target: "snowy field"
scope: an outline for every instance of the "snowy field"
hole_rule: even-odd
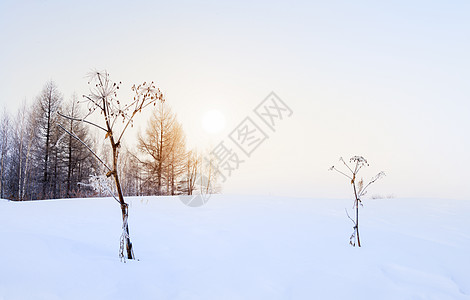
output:
[[[113,199],[91,199],[21,202],[0,201],[0,299],[127,299],[400,299],[470,299],[470,201],[411,199],[365,200],[360,217],[361,248],[353,248],[348,244],[353,225],[345,213],[345,208],[351,208],[353,200],[326,200],[224,196],[213,196],[205,207],[193,208],[183,205],[177,197],[136,197],[126,199],[130,204],[130,229],[136,255],[139,260],[121,263],[118,257],[121,217],[119,205]]]

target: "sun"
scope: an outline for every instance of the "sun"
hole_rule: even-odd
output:
[[[215,134],[221,132],[225,127],[226,119],[225,121],[225,116],[218,110],[213,109],[208,111],[203,115],[202,120],[202,126],[205,132],[211,134]]]

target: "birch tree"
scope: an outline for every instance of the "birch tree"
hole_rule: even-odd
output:
[[[0,126],[0,185],[0,198],[4,199],[5,195],[5,177],[7,168],[10,137],[11,126],[10,117],[6,109],[4,109],[1,117]]]
[[[27,113],[26,131],[25,135],[26,139],[26,144],[24,164],[24,168],[23,183],[22,183],[20,200],[23,200],[27,198],[27,194],[29,194],[31,199],[33,198],[33,194],[35,194],[37,199],[38,194],[35,188],[35,182],[32,182],[33,180],[38,181],[37,179],[40,176],[36,169],[33,169],[34,165],[39,166],[41,163],[36,163],[34,152],[38,145],[38,122],[40,118],[38,116],[40,112],[34,108]],[[44,197],[44,193],[42,193],[41,197]],[[36,160],[39,162],[40,160]]]
[[[36,119],[32,114],[35,110],[27,106],[26,102],[24,102],[18,111],[13,127],[12,142],[11,174],[9,179],[11,192],[11,197],[21,201],[26,199],[26,195],[29,190],[27,187],[31,178],[35,179],[40,175],[35,173],[31,166],[34,159],[33,154],[36,140],[37,127],[35,123]]]

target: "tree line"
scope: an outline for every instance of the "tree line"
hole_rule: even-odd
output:
[[[103,137],[81,120],[89,113],[79,105],[80,99],[75,95],[66,100],[53,81],[48,81],[32,103],[23,103],[13,116],[5,108],[0,117],[0,198],[23,201],[32,200],[83,197],[109,196],[114,188],[108,177],[99,174],[107,174],[89,151],[97,153],[108,163],[113,159],[107,155],[109,145],[103,142]],[[133,150],[123,144],[119,146],[119,174],[124,196],[169,195],[192,194],[196,192],[212,193],[217,192],[216,176],[205,176],[204,174],[215,174],[213,165],[206,166],[203,162],[203,153],[194,149],[188,149],[184,129],[169,105],[165,102],[161,102],[156,105],[143,133],[138,134],[137,145]],[[60,118],[61,113],[73,118]],[[74,133],[76,137],[67,134],[66,130]]]

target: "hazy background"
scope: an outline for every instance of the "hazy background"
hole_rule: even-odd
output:
[[[372,165],[363,173],[367,178],[384,169],[388,176],[371,188],[370,194],[393,195],[400,197],[470,198],[469,118],[470,108],[470,1],[397,1],[379,4],[372,1],[330,1],[306,2],[240,1],[225,4],[218,1],[75,1],[10,1],[0,0],[0,103],[14,113],[23,100],[32,101],[49,79],[54,80],[66,98],[87,93],[85,74],[94,68],[107,70],[114,80],[123,82],[121,97],[129,96],[132,83],[154,80],[164,93],[187,133],[188,144],[202,148],[212,148],[247,116],[253,116],[252,109],[273,90],[293,111],[292,117],[279,124],[275,133],[268,132],[270,137],[228,180],[224,187],[226,193],[284,195],[316,197],[350,197],[348,181],[327,169],[342,156],[364,155]],[[202,130],[201,118],[205,112],[216,108],[226,115],[227,125],[222,133],[211,135]],[[132,133],[126,137],[130,144],[136,133]]]

